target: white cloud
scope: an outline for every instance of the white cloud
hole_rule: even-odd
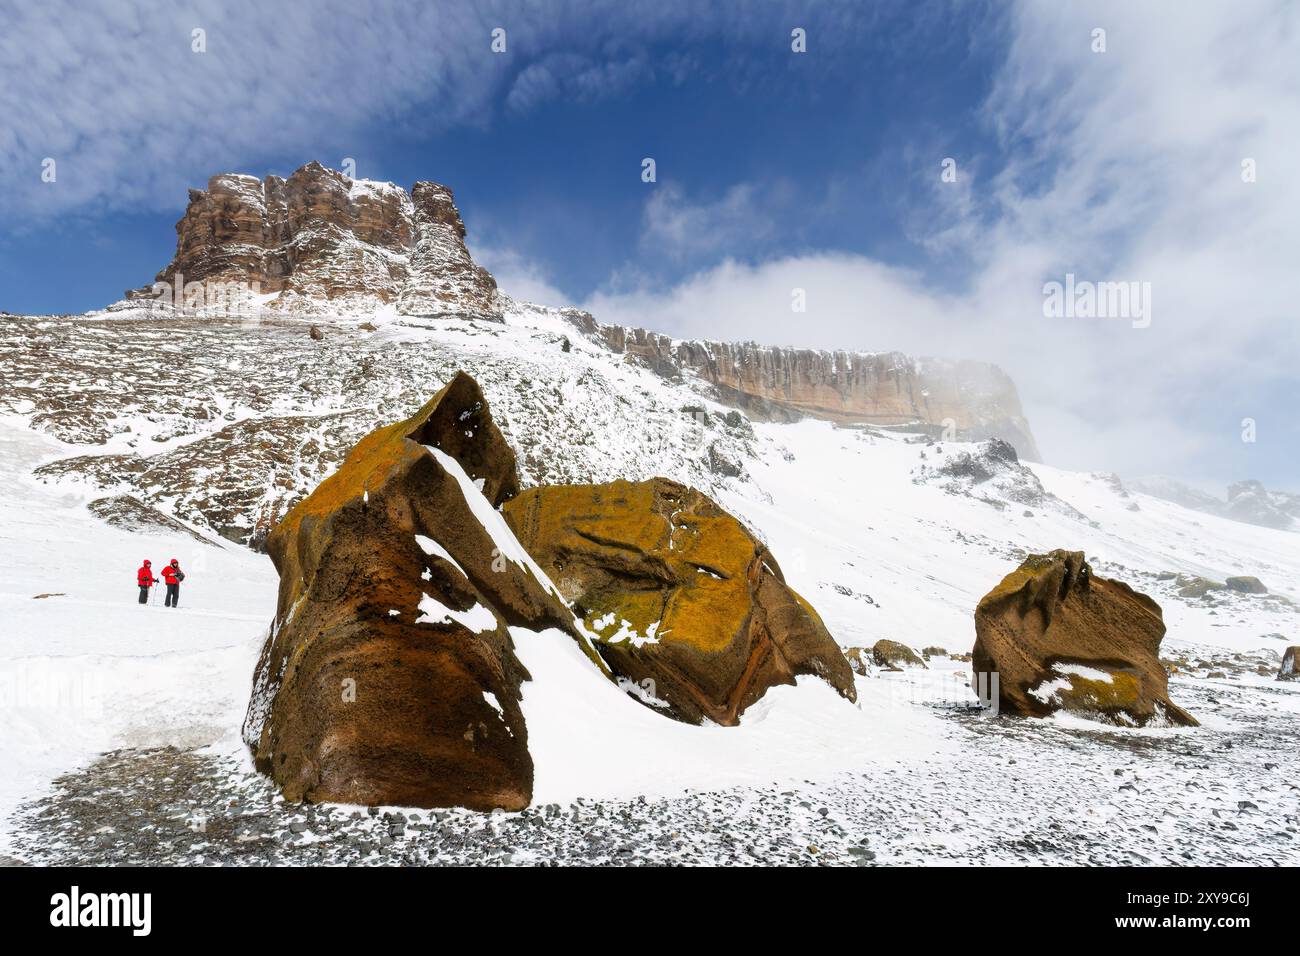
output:
[[[647,253],[680,260],[740,247],[750,247],[771,237],[775,230],[770,192],[754,184],[746,183],[734,185],[715,201],[695,202],[688,201],[678,185],[668,183],[656,186],[645,208],[641,249]]]
[[[476,244],[471,241],[471,253],[475,261],[489,270],[496,280],[500,289],[519,301],[556,306],[567,304],[567,297],[554,283],[539,264],[524,257],[513,250]]]
[[[668,38],[696,41],[723,33],[737,45],[763,39],[783,13],[779,4],[739,19],[726,6],[705,17],[690,0],[603,0],[518,3],[505,0],[381,0],[366,4],[337,0],[271,8],[257,0],[200,0],[180,6],[137,0],[89,4],[75,0],[46,0],[6,7],[0,43],[0,213],[11,222],[30,224],[65,212],[173,208],[189,187],[203,184],[214,171],[265,171],[265,163],[292,156],[287,172],[311,158],[336,166],[345,156],[357,159],[364,177],[372,126],[428,133],[458,126],[489,126],[501,107],[524,111],[554,96],[593,100],[643,80],[655,66],[677,80],[699,65],[691,54],[672,54],[653,66],[628,41],[649,46]],[[57,183],[41,183],[41,161],[48,157],[57,161]],[[491,30],[507,29],[507,53],[491,52]],[[206,53],[192,51],[192,30],[206,30]],[[319,155],[322,142],[339,155]]]
[[[550,54],[524,68],[516,77],[506,97],[506,108],[518,113],[530,111],[546,101],[564,99],[570,102],[590,102],[614,96],[653,76],[653,68],[643,55],[599,61],[578,53],[566,52]]]

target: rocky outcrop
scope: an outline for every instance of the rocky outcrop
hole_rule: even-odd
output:
[[[1229,590],[1250,594],[1268,594],[1268,588],[1255,576],[1233,576],[1226,578],[1225,585]]]
[[[1285,530],[1300,530],[1300,495],[1268,490],[1260,481],[1248,480],[1234,483],[1228,486],[1225,516],[1238,521]]]
[[[989,674],[996,674],[1000,709],[1015,714],[1041,716],[1062,709],[1115,723],[1133,725],[1156,723],[1195,725],[1195,718],[1169,700],[1166,673],[1157,653],[1166,630],[1158,603],[1121,582],[1095,577],[1082,552],[1058,551],[1030,557],[981,600],[975,612],[976,640],[972,653],[972,668],[981,687],[989,686]]]
[[[1086,520],[1085,516],[1059,498],[1046,491],[1036,473],[1020,461],[1015,448],[1002,439],[990,439],[980,443],[972,450],[962,450],[952,453],[940,443],[933,443],[928,457],[925,448],[919,453],[924,460],[913,472],[913,482],[919,484],[936,484],[951,494],[974,497],[1001,510],[1006,510],[1010,506],[1048,508],[1076,519]]]
[[[1293,681],[1300,680],[1300,646],[1290,646],[1284,653],[1277,677],[1278,680],[1287,681]]]
[[[1022,457],[1036,461],[1040,456],[1011,379],[994,365],[970,361],[917,360],[897,352],[877,353],[826,351],[704,341],[680,341],[659,333],[599,324],[587,313],[569,309],[565,315],[576,328],[616,352],[633,356],[668,376],[689,370],[716,387],[720,400],[745,410],[753,419],[791,421],[806,416],[847,424],[866,424],[907,428],[940,435],[950,425],[956,439],[972,441],[997,437],[1010,443]]]
[[[126,292],[127,308],[149,300],[202,316],[249,316],[264,312],[312,315],[367,311],[388,305],[404,316],[453,316],[500,320],[508,300],[498,292],[493,276],[473,261],[465,244],[465,228],[449,187],[426,181],[416,182],[409,193],[395,184],[353,179],[312,161],[286,177],[222,173],[210,178],[207,190],[191,190],[186,212],[178,222],[176,255],[151,285]],[[702,341],[681,342],[646,330],[600,325],[587,313],[569,309],[561,313],[587,336],[672,376],[687,370],[714,385],[721,401],[745,410],[752,418],[783,421],[809,416],[846,424],[904,428],[969,440],[999,437],[1014,446],[1023,458],[1040,458],[1011,379],[988,363],[917,360],[898,353],[833,352]],[[719,470],[735,466],[719,459]]]
[[[924,670],[927,666],[920,656],[911,648],[899,642],[883,639],[874,644],[871,650],[871,655],[876,666],[893,670],[900,670],[907,667],[918,667]]]
[[[495,281],[491,275],[472,261],[464,241],[466,231],[449,188],[432,182],[416,182],[411,194],[414,205],[416,242],[410,256],[410,275],[398,298],[398,312],[409,315],[435,315],[452,313],[489,318],[499,316]]]
[[[277,612],[258,665],[244,733],[259,769],[275,778],[287,799],[368,804],[520,809],[530,802],[533,770],[520,703],[525,670],[515,655],[509,626],[574,630],[572,613],[510,535],[495,508],[518,491],[515,456],[498,429],[476,382],[461,372],[412,418],[370,433],[350,452],[340,468],[286,516],[269,536],[268,549],[281,578]]]
[[[844,649],[845,658],[848,662],[853,673],[863,676],[871,676],[870,664],[874,663],[871,648],[859,647],[851,647]]]
[[[416,182],[410,194],[395,184],[352,179],[312,161],[285,179],[226,173],[211,177],[207,190],[191,190],[187,210],[177,225],[176,258],[156,276],[156,285],[127,292],[128,299],[158,299],[208,314],[242,313],[255,308],[306,314],[322,314],[349,308],[372,308],[392,302],[403,315],[456,315],[492,319],[501,317],[494,278],[473,262],[464,243],[465,229],[449,188],[432,182]]]
[[[1178,596],[1186,598],[1205,598],[1212,592],[1226,590],[1226,585],[1197,575],[1177,575],[1175,581]]]
[[[850,700],[856,698],[850,665],[812,607],[786,584],[775,558],[739,522],[702,493],[665,478],[646,481],[542,487],[527,490],[506,504],[503,511],[512,530],[584,621],[598,651],[623,686],[646,703],[691,723],[737,724],[741,713],[774,685],[793,683],[796,675],[812,674],[823,678]]]

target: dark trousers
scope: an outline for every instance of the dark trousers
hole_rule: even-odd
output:
[[[179,594],[179,584],[166,584],[165,606],[174,607],[178,606]]]
[[[139,603],[147,605],[149,593],[149,587],[142,584],[139,588]]]

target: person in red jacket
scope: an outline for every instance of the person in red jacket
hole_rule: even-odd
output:
[[[149,589],[152,585],[157,583],[157,579],[153,577],[151,569],[151,562],[146,558],[137,573],[137,581],[139,588],[139,603],[144,604],[148,603]]]
[[[178,607],[179,595],[179,586],[185,575],[181,570],[177,559],[173,558],[162,573],[166,588],[165,607]]]

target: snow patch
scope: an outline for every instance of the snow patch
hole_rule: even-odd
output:
[[[427,593],[422,595],[418,608],[420,615],[415,623],[457,623],[474,633],[483,633],[495,630],[499,623],[493,611],[481,604],[477,603],[467,611],[458,611],[448,607]]]

